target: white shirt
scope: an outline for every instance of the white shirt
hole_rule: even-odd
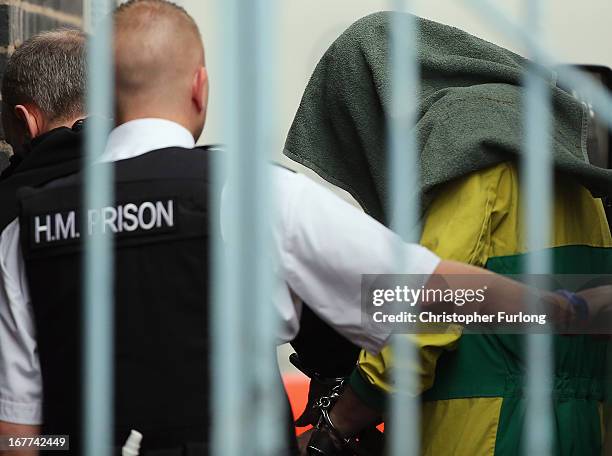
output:
[[[365,328],[362,322],[361,297],[361,274],[404,273],[430,275],[438,265],[440,259],[421,246],[401,243],[395,234],[327,189],[306,177],[276,166],[272,170],[276,191],[277,217],[272,228],[278,266],[276,272],[278,279],[273,298],[282,322],[278,337],[280,342],[290,341],[297,335],[303,302],[308,304],[312,311],[354,343],[372,352],[378,352],[388,338],[388,325]],[[19,223],[16,219],[0,234],[0,420],[20,424],[41,424],[42,384],[33,315],[19,242]],[[193,148],[195,144],[190,132],[176,123],[159,119],[143,119],[129,122],[116,128],[111,133],[101,161],[116,161],[135,157],[150,151],[170,147]],[[398,248],[402,251],[406,270],[400,271],[393,267],[398,263]],[[223,224],[232,222],[226,219]]]

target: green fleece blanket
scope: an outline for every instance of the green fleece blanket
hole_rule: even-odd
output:
[[[524,150],[523,89],[521,85],[528,61],[518,55],[450,26],[416,18],[418,31],[417,52],[421,75],[417,121],[415,128],[419,146],[420,188],[425,208],[437,186],[464,175],[518,157]],[[388,191],[386,163],[387,117],[390,107],[389,47],[390,19],[392,13],[382,12],[365,17],[354,24],[334,42],[318,64],[308,85],[288,136],[284,152],[290,158],[312,169],[325,179],[351,193],[368,213],[382,222],[386,222]],[[589,165],[587,152],[588,116],[582,104],[556,86],[552,71],[548,76],[551,85],[555,127],[551,131],[554,161],[557,171],[571,174],[598,196],[612,194],[612,172]]]

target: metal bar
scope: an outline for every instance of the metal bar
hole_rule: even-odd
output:
[[[419,242],[417,225],[420,199],[418,192],[419,171],[417,146],[414,127],[418,100],[419,74],[416,50],[416,22],[414,16],[404,13],[409,10],[410,2],[399,0],[392,0],[392,8],[395,12],[392,16],[389,60],[391,81],[388,141],[389,145],[388,173],[390,185],[390,227],[407,242]],[[410,338],[405,335],[392,336],[392,345],[396,365],[394,371],[394,382],[396,386],[396,392],[391,402],[390,421],[394,424],[390,429],[390,454],[395,456],[418,455],[420,448],[420,411],[419,400],[415,393],[418,380],[414,367],[418,361],[418,353]],[[398,271],[406,271],[403,259],[397,258]]]
[[[530,65],[525,76],[524,104],[525,108],[525,152],[522,164],[522,191],[526,223],[528,252],[525,272],[531,277],[549,274],[552,266],[552,258],[549,250],[543,250],[550,246],[551,220],[553,215],[552,204],[552,190],[553,186],[551,142],[550,133],[552,127],[551,98],[551,87],[549,82],[543,79],[534,66]],[[553,372],[552,349],[552,336],[548,334],[528,334],[526,344],[526,385],[525,454],[536,454],[544,456],[552,454],[552,436],[553,428],[552,405],[552,384],[551,380]],[[525,0],[527,32],[537,43],[543,39],[542,24],[544,0]],[[533,51],[527,42],[528,56],[538,65],[538,53]],[[538,313],[538,305],[535,301],[531,305],[533,313]]]
[[[84,453],[89,456],[110,455],[113,442],[113,336],[114,328],[113,289],[113,263],[112,236],[95,231],[91,236],[86,236],[84,242],[84,266],[85,276],[83,296],[84,306],[83,356],[84,370]],[[103,208],[113,201],[113,178],[110,165],[96,165],[95,170],[92,166],[103,152],[111,125],[114,93],[112,76],[113,60],[111,45],[112,41],[112,22],[107,16],[114,6],[110,0],[91,0],[90,10],[93,33],[89,41],[88,56],[88,110],[91,115],[87,124],[84,196],[84,208]],[[87,226],[86,209],[83,215],[83,226]]]
[[[245,203],[252,207],[253,229],[252,236],[245,232],[244,246],[255,244],[250,266],[255,283],[250,285],[257,289],[253,323],[245,321],[254,331],[253,367],[257,404],[254,422],[256,455],[262,456],[287,454],[285,416],[281,401],[281,388],[278,363],[276,355],[279,315],[272,303],[275,264],[278,260],[274,255],[271,225],[276,215],[272,198],[271,160],[274,148],[274,138],[279,135],[276,102],[278,68],[276,59],[278,39],[276,35],[278,7],[278,0],[260,0],[253,2],[255,23],[253,34],[256,39],[256,59],[253,66],[255,73],[255,116],[250,121],[254,129],[254,149],[250,150],[247,143],[241,148],[242,160],[250,157],[251,161],[245,165],[255,173],[250,182],[246,182],[242,190],[254,200]]]
[[[527,257],[526,271],[529,275],[550,273],[552,264],[550,254],[540,251],[550,244],[552,208],[552,168],[551,147],[549,133],[552,125],[550,87],[531,66],[525,78],[525,142],[526,154],[522,164],[523,190],[527,228],[528,249],[531,253]],[[552,405],[551,400],[553,364],[552,357],[552,337],[547,334],[528,334],[527,339],[526,361],[527,365],[526,393],[525,454],[552,455]],[[538,0],[526,0],[526,25],[522,26],[513,22],[494,4],[488,0],[466,0],[473,8],[493,23],[497,29],[525,44],[530,59],[540,65],[552,65],[556,60],[541,44],[542,1]],[[570,68],[557,68],[559,81],[584,93],[600,96],[597,108],[612,126],[611,98],[606,91],[578,71]]]
[[[238,290],[239,279],[237,272],[240,259],[226,250],[223,235],[230,242],[235,242],[240,216],[238,199],[235,192],[224,192],[230,167],[234,167],[236,151],[239,145],[238,106],[240,98],[236,89],[239,83],[239,48],[237,17],[239,7],[236,1],[220,0],[216,5],[219,10],[223,26],[219,41],[225,43],[226,49],[224,53],[221,93],[224,101],[223,122],[227,149],[222,156],[216,155],[214,165],[211,219],[213,238],[213,272],[212,295],[213,309],[211,322],[212,344],[211,384],[212,392],[212,446],[214,455],[237,456],[248,453],[245,448],[246,406],[247,394],[242,386],[243,378],[244,354],[242,350],[244,342],[240,317],[241,308]],[[223,192],[225,214],[232,223],[222,227],[220,218],[213,222],[215,216],[221,216],[221,201],[220,197]]]
[[[275,131],[274,76],[275,23],[276,5],[274,0],[260,0],[246,2],[224,0],[218,3],[223,19],[223,39],[226,47],[222,88],[225,109],[224,121],[227,149],[223,159],[217,160],[215,179],[216,194],[224,193],[223,202],[217,208],[222,211],[224,240],[218,231],[213,249],[215,262],[213,333],[214,346],[213,365],[213,451],[219,455],[281,455],[286,436],[284,422],[277,419],[281,416],[280,387],[275,347],[278,316],[271,304],[273,264],[270,223],[272,216],[270,172],[271,142]]]

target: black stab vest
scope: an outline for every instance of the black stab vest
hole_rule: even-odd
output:
[[[33,187],[38,187],[59,178],[78,172],[82,165],[81,159],[84,134],[78,123],[71,129],[63,127],[51,131],[34,139],[26,146],[26,150],[19,156],[15,155],[11,157],[11,166],[4,170],[0,178],[0,232],[17,217],[17,192],[19,188],[28,186]]]
[[[81,397],[82,345],[82,240],[96,230],[115,234],[115,307],[115,434],[117,446],[122,445],[131,429],[137,429],[145,435],[143,450],[177,447],[191,442],[207,444],[209,399],[208,362],[210,347],[208,335],[209,259],[209,150],[169,148],[114,163],[115,184],[115,203],[101,211],[82,208],[82,176],[78,174],[54,182],[40,189],[24,189],[19,194],[21,239],[35,319],[43,383],[43,434],[71,434],[71,454],[80,454],[82,413]],[[87,211],[87,222],[83,223],[83,211]]]

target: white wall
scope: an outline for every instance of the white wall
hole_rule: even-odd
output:
[[[279,29],[279,68],[281,85],[278,89],[279,126],[276,140],[279,156],[286,135],[309,77],[317,62],[331,42],[352,22],[368,13],[388,9],[390,2],[378,0],[280,0]],[[612,0],[549,0],[545,28],[552,48],[563,61],[612,65]],[[192,14],[200,25],[207,49],[207,59],[211,80],[211,101],[209,119],[202,141],[206,143],[223,143],[220,125],[220,109],[223,101],[215,90],[223,76],[220,72],[224,44],[219,39],[219,17],[216,11],[220,0],[181,0],[181,4]],[[520,52],[521,48],[497,31],[496,27],[460,0],[414,0],[415,12],[422,16],[458,27],[493,42]],[[524,3],[530,0],[489,0],[502,6],[511,18],[518,20],[522,18]]]

